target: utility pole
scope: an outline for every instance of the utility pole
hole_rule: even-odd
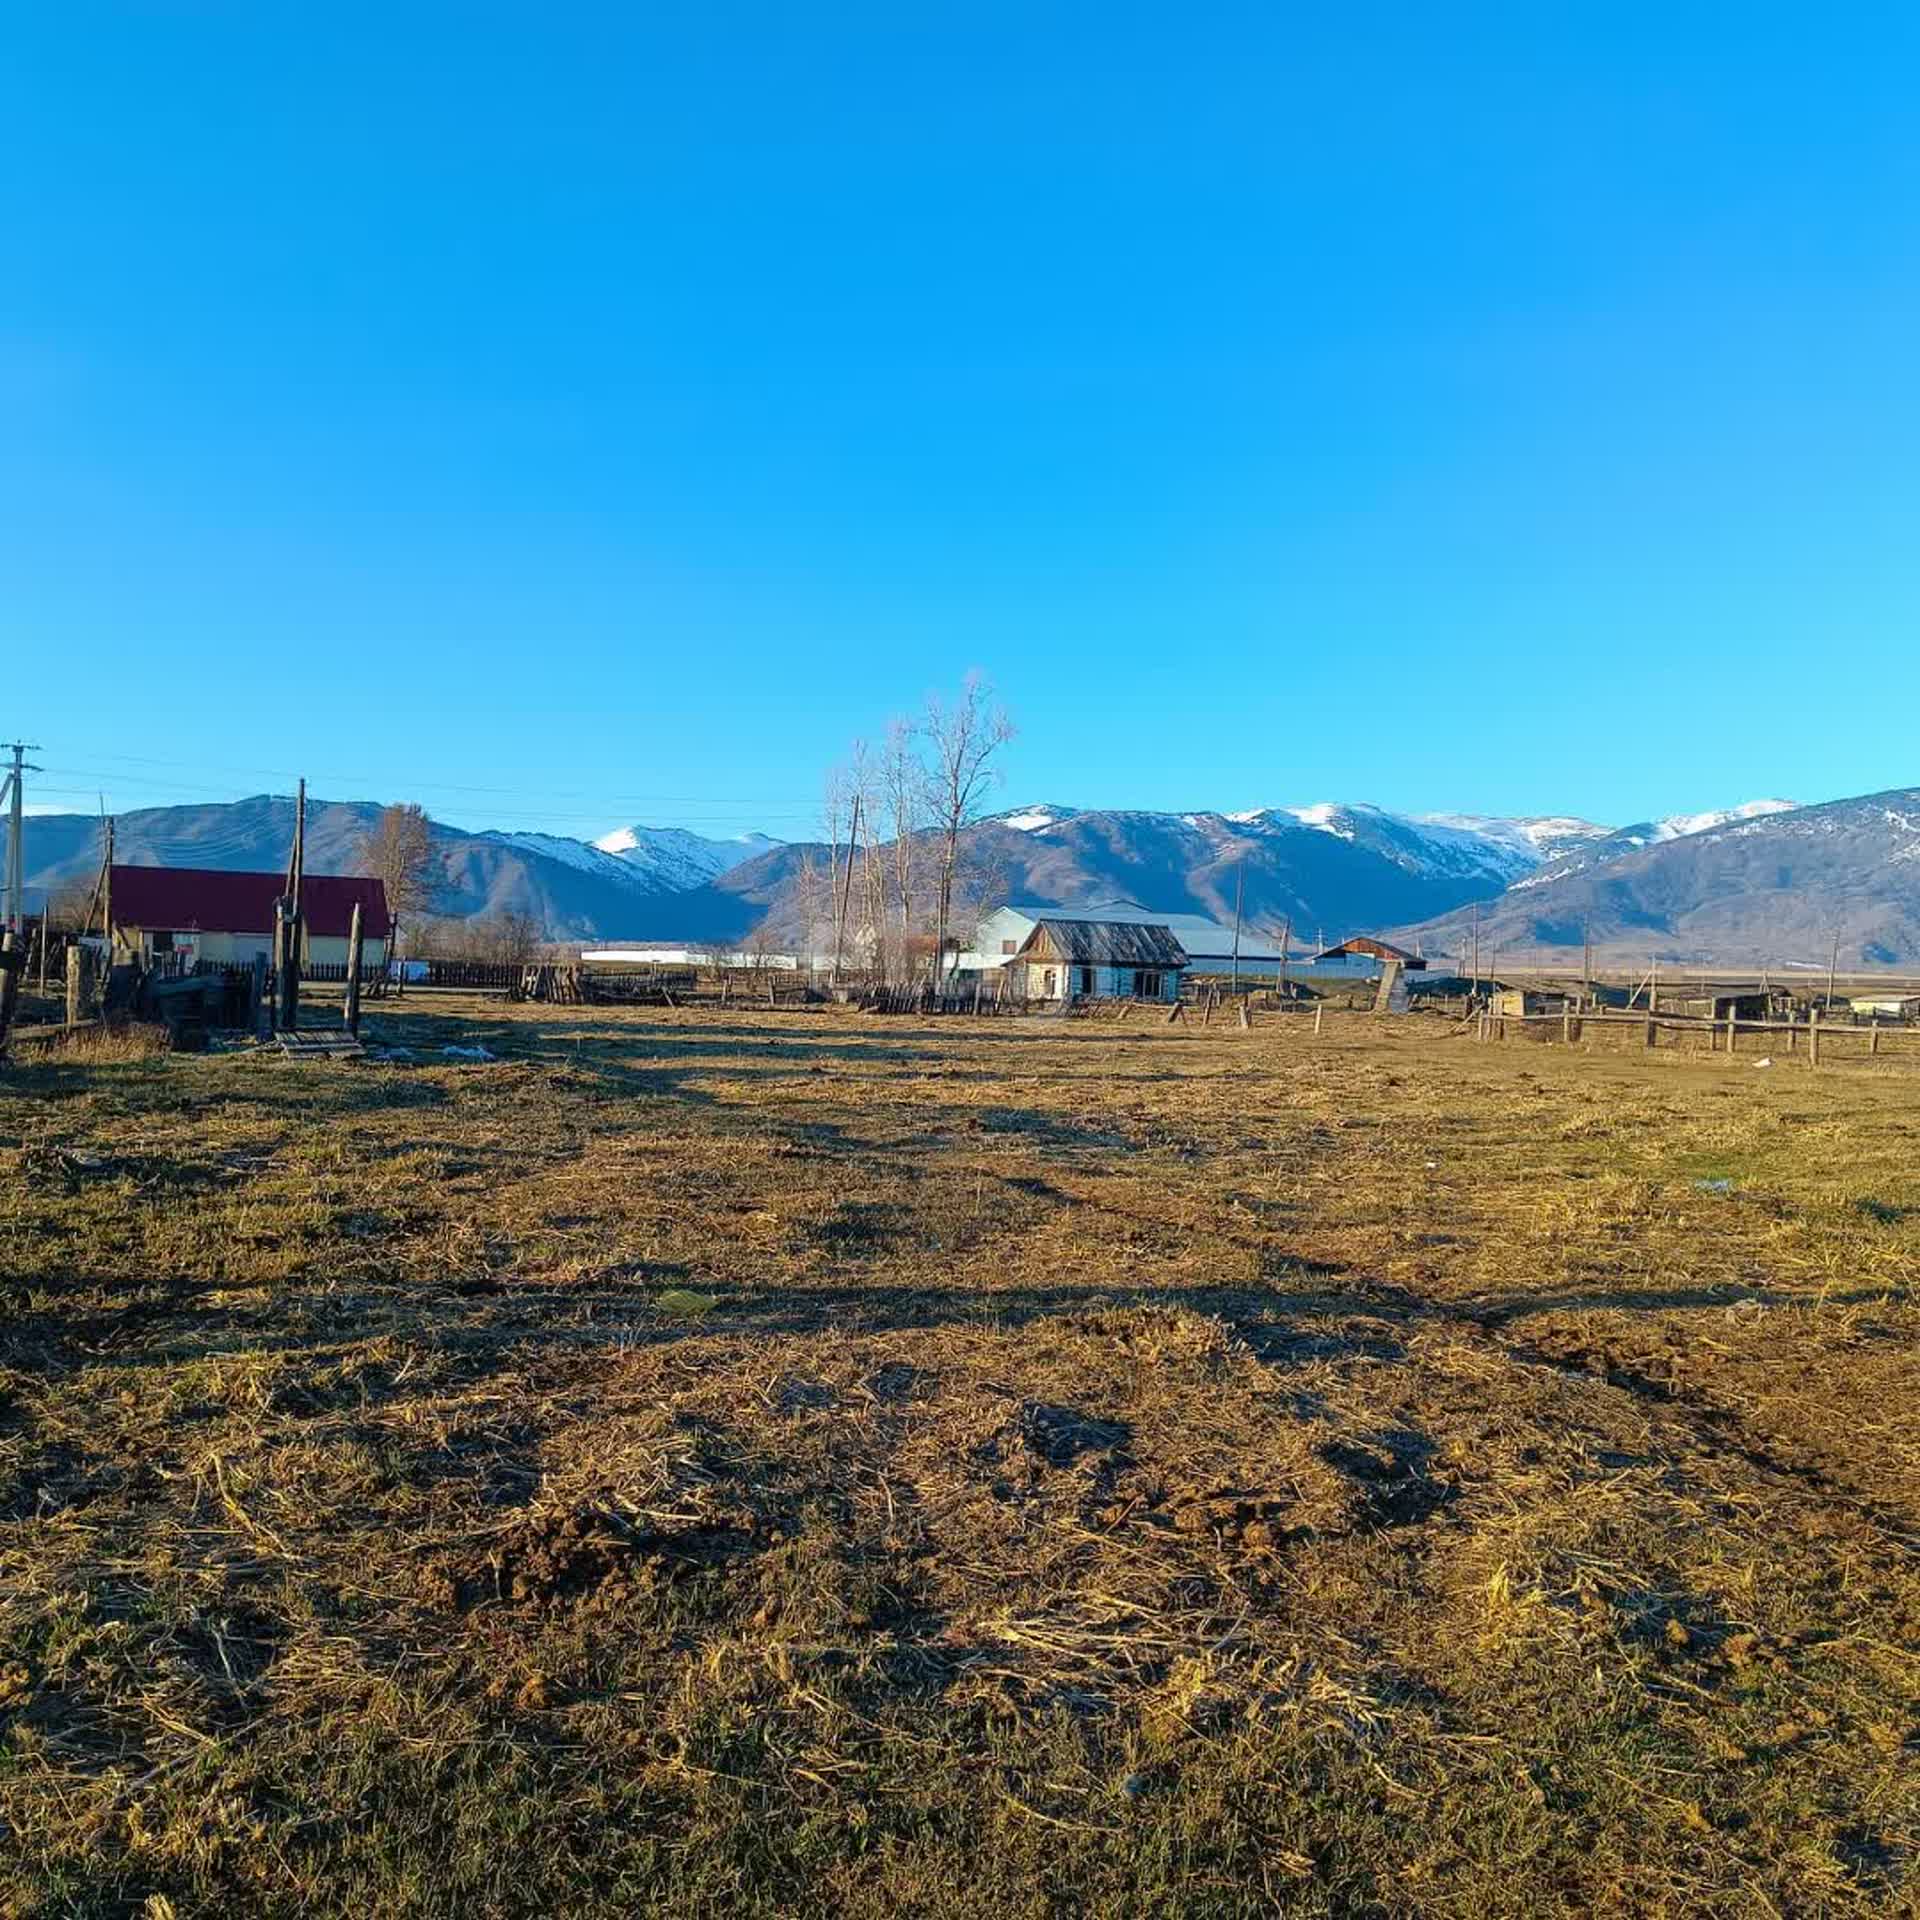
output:
[[[845,925],[858,841],[860,822],[861,794],[856,790],[853,801],[847,861],[840,888],[836,916],[834,960],[831,984],[837,987],[844,962],[844,947]]]
[[[1291,921],[1290,914],[1283,922],[1281,964],[1281,997],[1284,1001],[1288,997]]]
[[[12,764],[6,785],[11,801],[9,850],[7,867],[8,927],[13,934],[15,948],[21,947],[24,908],[23,777],[25,771],[42,771],[40,767],[25,762],[24,753],[39,748],[17,741],[10,745]]]
[[[106,963],[110,971],[113,961],[112,874],[115,846],[115,820],[108,816],[103,823],[103,859],[100,884],[102,935],[105,942]]]
[[[1827,981],[1826,1004],[1830,1009],[1833,1001],[1840,934],[1837,927],[1833,937]]]
[[[276,913],[275,954],[277,981],[277,1022],[282,1031],[296,1031],[303,934],[301,904],[304,858],[304,832],[306,805],[306,783],[304,777],[298,781],[295,822],[282,911]]]
[[[1583,996],[1587,1005],[1591,1006],[1593,998],[1593,953],[1590,916],[1583,921]]]
[[[293,901],[296,915],[299,909],[304,857],[304,831],[306,804],[306,783],[303,776],[298,782],[294,831],[286,879],[286,892]]]
[[[1480,973],[1480,906],[1476,903],[1473,910],[1472,933],[1472,996],[1477,999],[1479,991]]]
[[[1240,951],[1244,894],[1244,854],[1236,865],[1236,905],[1233,942],[1232,967],[1232,990],[1237,996],[1238,988]]]

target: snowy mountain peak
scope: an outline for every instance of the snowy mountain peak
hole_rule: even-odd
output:
[[[1303,824],[1320,830],[1334,833],[1344,838],[1352,838],[1352,831],[1342,824],[1342,816],[1354,810],[1336,803],[1322,802],[1303,807],[1288,807],[1281,809]]]
[[[1692,814],[1671,815],[1654,823],[1652,838],[1657,843],[1769,815],[1797,810],[1800,803],[1782,799],[1758,799],[1727,808]]]
[[[728,839],[712,839],[684,829],[630,825],[614,830],[591,842],[545,833],[496,831],[479,837],[558,861],[577,870],[650,891],[680,891],[702,886],[742,863],[782,843],[756,833]]]
[[[1080,809],[1043,802],[1013,809],[994,815],[990,823],[1021,832],[1039,832],[1060,825],[1076,816]]]
[[[613,830],[594,843],[595,850],[646,876],[650,884],[680,888],[700,886],[782,843],[756,832],[728,838],[712,838],[678,827],[657,827],[635,824]]]

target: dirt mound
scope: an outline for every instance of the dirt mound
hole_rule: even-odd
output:
[[[464,1608],[494,1602],[543,1610],[577,1607],[615,1609],[677,1582],[722,1569],[762,1552],[784,1536],[781,1529],[744,1505],[721,1499],[688,1501],[688,1509],[665,1524],[626,1517],[609,1502],[592,1501],[530,1515],[459,1583],[459,1599]]]

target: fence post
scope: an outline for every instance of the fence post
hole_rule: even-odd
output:
[[[360,1018],[360,975],[363,957],[363,932],[361,903],[356,900],[351,908],[345,988],[344,1019],[347,1031],[357,1036]]]
[[[1317,1037],[1321,1033],[1324,1010],[1324,1005],[1316,1005],[1314,1019],[1314,1032]]]
[[[69,1027],[77,1024],[81,1016],[83,950],[76,938],[66,949],[66,1020]]]
[[[275,924],[276,1028],[289,1032],[297,1030],[298,1016],[299,975],[301,959],[299,950],[300,922],[292,900],[284,897],[276,905]]]
[[[29,954],[24,936],[9,930],[4,936],[3,961],[0,965],[0,1047],[3,1047],[15,1013],[21,980],[29,961]]]
[[[1816,1005],[1809,1008],[1808,1034],[1808,1055],[1810,1069],[1819,1066],[1819,1042],[1820,1036],[1819,1009]]]
[[[1644,1030],[1644,1048],[1653,1049],[1657,1046],[1656,1033],[1656,1024],[1653,1016],[1650,1012],[1645,1021]]]

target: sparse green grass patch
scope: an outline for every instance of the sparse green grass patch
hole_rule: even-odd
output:
[[[211,1912],[1777,1914],[1899,1913],[1920,1897],[1920,1195],[1910,1078],[1452,1041],[1425,1020],[1213,1029],[451,1006],[374,1014],[417,1064],[313,1065],[246,1053],[42,1062],[0,1084],[0,1901],[21,1914]],[[452,1063],[437,1047],[480,1034],[499,1063]]]

